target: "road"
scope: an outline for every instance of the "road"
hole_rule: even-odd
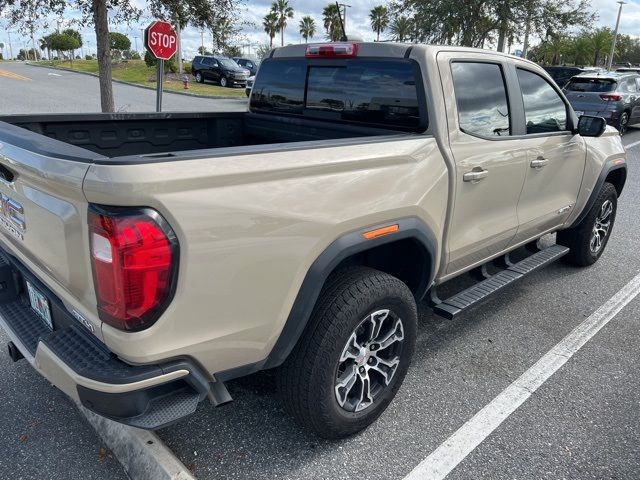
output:
[[[629,179],[620,203],[614,232],[603,258],[590,269],[576,269],[559,262],[521,281],[478,308],[451,321],[434,316],[424,304],[420,306],[420,326],[415,359],[397,398],[376,424],[352,438],[337,442],[321,441],[298,428],[280,408],[275,397],[273,377],[266,372],[228,384],[234,403],[216,410],[204,403],[192,417],[159,432],[161,438],[200,479],[402,479],[464,424],[500,394],[583,321],[587,319],[640,272],[638,233],[640,226],[640,130],[632,129],[623,140],[629,146]],[[640,381],[636,370],[640,360],[640,297],[635,298],[543,385],[453,469],[447,479],[633,479],[640,473]],[[13,365],[7,356],[0,356],[0,382],[3,386],[0,422],[0,478],[81,478],[112,479],[125,478],[123,471],[67,399],[22,362]],[[74,96],[92,98],[90,78],[70,75],[65,84],[78,86]],[[37,112],[63,108],[49,95],[41,94]],[[117,102],[129,101],[125,95],[142,96],[141,90],[120,94],[117,86]],[[24,91],[25,80],[10,90],[9,97]],[[0,333],[0,349],[6,349],[6,337]],[[7,81],[0,76],[0,87],[5,91]],[[18,111],[27,113],[31,99]],[[181,97],[175,101],[191,102],[195,99]],[[6,113],[4,99],[0,111]]]
[[[97,77],[59,70],[33,66],[19,62],[0,62],[0,114],[82,112],[100,112],[99,86]],[[242,110],[246,108],[246,99],[219,99],[194,97],[164,92],[163,97],[163,111],[197,111]],[[125,112],[148,111],[155,111],[155,91],[148,89],[117,83],[113,83],[116,110]]]

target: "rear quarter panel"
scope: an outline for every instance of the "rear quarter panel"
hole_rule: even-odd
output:
[[[103,324],[103,334],[106,344],[124,359],[134,363],[144,363],[184,355],[193,357],[213,373],[260,361],[266,358],[282,330],[299,288],[311,264],[330,243],[343,234],[407,216],[417,216],[441,239],[447,204],[448,182],[446,167],[436,142],[432,137],[417,135],[392,140],[340,146],[291,150],[214,158],[203,158],[142,165],[95,165],[89,168],[83,188],[89,202],[112,205],[149,206],[159,211],[169,222],[179,237],[181,252],[178,286],[173,302],[158,321],[150,329],[136,333],[124,333]]]

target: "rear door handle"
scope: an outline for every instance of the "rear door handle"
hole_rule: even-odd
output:
[[[469,182],[476,183],[487,177],[489,173],[487,170],[481,169],[475,170],[468,172],[463,175],[463,182]]]
[[[542,168],[548,164],[549,160],[542,157],[538,157],[537,159],[533,160],[532,160],[530,164],[531,168],[539,169]]]

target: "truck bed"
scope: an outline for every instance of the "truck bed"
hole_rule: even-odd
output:
[[[165,159],[177,160],[179,156],[192,157],[187,153],[196,150],[222,149],[263,145],[393,135],[400,132],[375,128],[340,124],[282,116],[259,114],[248,112],[214,112],[210,113],[136,113],[90,114],[18,115],[0,117],[0,141],[6,141],[16,146],[25,145],[30,151],[44,155],[100,163],[130,163],[132,155],[136,157],[136,163],[161,161]],[[98,155],[83,155],[82,150],[66,146],[79,147]],[[55,142],[47,142],[41,136],[57,140],[68,146]],[[252,153],[252,149],[246,147],[244,153]],[[27,132],[12,127],[19,127]]]

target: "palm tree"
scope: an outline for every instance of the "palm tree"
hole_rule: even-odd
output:
[[[597,29],[594,33],[590,35],[590,44],[592,50],[594,54],[593,66],[597,67],[599,63],[601,54],[603,52],[607,52],[611,45],[612,38],[612,34],[610,29],[605,27]]]
[[[313,18],[309,16],[304,16],[301,20],[299,24],[299,31],[301,35],[305,40],[306,44],[311,37],[312,39],[316,32],[316,26],[315,22]]]
[[[293,18],[294,14],[294,10],[289,4],[289,0],[275,0],[272,5],[271,12],[275,13],[277,17],[278,21],[278,30],[281,34],[281,46],[284,46],[284,31],[287,25],[287,18]]]
[[[42,50],[46,50],[47,52],[47,59],[51,61],[50,35],[46,35],[38,40],[39,44],[39,48]]]
[[[405,16],[401,16],[394,19],[390,26],[390,30],[395,40],[403,43],[406,39],[410,37],[413,30],[413,23],[411,19]]]
[[[377,41],[381,40],[380,39],[380,33],[386,29],[389,24],[389,12],[387,7],[380,5],[373,8],[370,12],[369,18],[370,18],[372,30],[377,33]]]
[[[323,25],[327,34],[327,38],[331,41],[339,41],[342,37],[343,31],[342,33],[341,13],[339,7],[334,3],[327,5],[323,10]]]
[[[278,18],[277,14],[273,12],[269,12],[263,19],[263,25],[265,32],[269,35],[270,40],[269,48],[273,48],[273,40],[278,31]]]

